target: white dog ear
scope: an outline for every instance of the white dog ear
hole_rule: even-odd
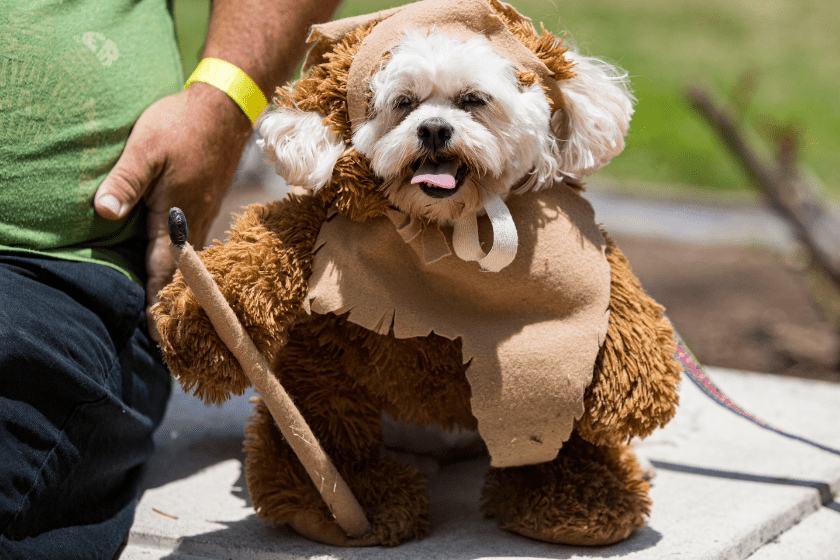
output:
[[[627,88],[627,74],[621,74],[617,68],[596,58],[583,56],[570,50],[564,55],[576,63],[573,69],[576,75],[572,78],[559,83],[565,102],[563,110],[554,111],[551,121],[551,130],[558,140],[559,163],[563,172],[580,177],[600,169],[624,149],[624,138],[627,133],[635,99]]]
[[[345,148],[345,143],[341,135],[334,132],[322,123],[323,116],[316,112],[305,112],[297,109],[281,107],[268,113],[259,120],[258,129],[262,139],[257,141],[258,145],[275,165],[275,171],[284,178],[288,186],[299,186],[316,191],[329,182],[335,165]]]

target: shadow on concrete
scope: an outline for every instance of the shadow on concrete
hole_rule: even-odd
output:
[[[495,521],[484,518],[479,507],[481,487],[490,462],[486,457],[448,465],[428,477],[430,504],[431,532],[427,538],[391,548],[375,547],[357,549],[332,547],[305,539],[284,526],[274,528],[260,520],[253,514],[240,521],[222,523],[226,528],[184,538],[167,558],[174,560],[189,555],[218,559],[268,557],[274,554],[291,559],[306,559],[325,558],[347,560],[475,560],[479,558],[517,557],[548,559],[593,558],[618,558],[654,547],[663,539],[662,534],[650,527],[643,527],[622,543],[606,547],[576,547],[557,545],[529,539],[500,529]],[[244,480],[240,480],[236,487],[244,488]]]
[[[285,526],[273,528],[252,515],[244,520],[224,523],[224,529],[186,538],[164,559],[179,560],[191,556],[214,559],[261,558],[276,555],[287,559],[374,560],[476,560],[484,558],[521,558],[555,560],[564,560],[574,558],[618,558],[655,546],[663,536],[649,527],[642,528],[624,542],[609,547],[572,547],[536,541],[500,530],[492,521],[483,520],[477,524],[475,518],[465,519],[457,530],[436,530],[433,526],[431,535],[424,540],[411,542],[395,547],[340,548],[311,541],[298,535]]]
[[[194,441],[186,445],[174,446],[163,450],[159,450],[150,458],[142,487],[145,490],[157,488],[188,477],[211,466],[230,459],[234,459],[244,462],[244,454],[242,450],[243,440],[242,436],[212,437],[213,436]]]
[[[669,471],[742,481],[810,488],[818,492],[822,506],[840,513],[840,503],[834,500],[830,486],[827,482],[781,477],[777,477],[701,467],[652,460],[651,462],[656,468]]]
[[[205,405],[198,399],[175,386],[163,422],[155,434],[155,452],[148,461],[143,486],[144,490],[157,488],[173,482],[187,478],[209,467],[230,459],[243,463],[245,456],[243,451],[244,429],[253,406],[248,400],[255,394],[250,389],[243,395],[233,397],[221,405]]]

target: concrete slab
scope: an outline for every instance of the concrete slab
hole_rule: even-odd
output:
[[[798,243],[791,227],[782,219],[766,207],[758,205],[734,204],[650,198],[641,198],[612,192],[598,188],[598,180],[588,184],[584,196],[595,208],[596,218],[610,233],[662,239],[677,242],[704,244],[735,244],[766,247],[782,252],[790,252],[797,247]]]
[[[791,560],[796,559],[819,560],[837,560],[840,556],[840,509],[835,502],[828,507],[824,507],[766,545],[750,556],[748,560]]]
[[[839,552],[840,505],[835,501],[840,485],[840,457],[763,430],[713,403],[686,380],[678,414],[667,427],[636,447],[639,454],[651,460],[658,470],[652,492],[654,510],[647,526],[622,544],[601,548],[562,547],[533,541],[500,531],[494,522],[483,519],[478,510],[481,475],[487,467],[486,459],[476,459],[436,469],[423,465],[429,475],[433,526],[430,538],[391,549],[341,549],[313,543],[284,528],[274,529],[257,520],[249,501],[242,471],[242,429],[251,406],[246,394],[221,407],[207,407],[177,390],[157,439],[159,451],[154,455],[123,560],[148,559],[180,560],[246,558],[301,559],[430,559],[527,558],[558,559],[622,557],[631,560],[672,558],[695,559],[745,559],[755,552],[757,560],[840,558],[840,553],[832,556],[795,552],[807,544]],[[836,416],[840,393],[838,385],[710,368],[710,376],[740,405],[777,426],[840,448],[840,432]]]

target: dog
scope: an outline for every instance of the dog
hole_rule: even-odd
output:
[[[457,232],[469,223],[465,217],[498,208],[491,218],[496,239],[504,234],[501,224],[510,223],[503,203],[509,195],[550,188],[556,183],[578,184],[581,179],[602,167],[623,150],[635,100],[628,86],[628,74],[607,62],[569,49],[564,53],[575,75],[558,83],[563,107],[553,107],[541,83],[522,84],[515,64],[494,51],[488,41],[479,35],[464,41],[433,29],[429,32],[407,31],[369,81],[370,99],[364,120],[353,124],[352,147],[369,160],[371,169],[383,182],[383,191],[394,207],[411,216],[455,226]],[[334,165],[347,147],[343,138],[323,124],[320,114],[282,107],[268,113],[259,123],[260,146],[286,182],[316,192],[330,181]],[[456,253],[469,261],[472,254],[455,243]],[[474,239],[465,243],[475,249]]]
[[[642,525],[649,510],[648,485],[627,441],[665,424],[674,415],[679,367],[674,359],[673,332],[661,309],[642,289],[623,256],[595,222],[592,207],[581,197],[581,180],[622,152],[635,102],[625,73],[607,62],[572,50],[499,0],[425,0],[385,11],[313,27],[302,79],[279,90],[273,107],[259,121],[260,147],[287,183],[312,194],[250,207],[233,228],[229,241],[207,249],[202,256],[234,309],[357,497],[371,523],[371,532],[357,539],[343,534],[279,432],[264,403],[258,402],[246,432],[246,478],[259,518],[288,525],[309,538],[336,545],[393,545],[426,535],[431,528],[425,481],[416,468],[382,454],[383,413],[401,422],[478,431],[490,455],[481,508],[504,528],[546,542],[601,545],[617,542]],[[164,355],[181,384],[209,402],[220,402],[249,383],[182,281],[178,278],[163,291],[155,309]]]

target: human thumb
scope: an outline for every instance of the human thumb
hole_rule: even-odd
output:
[[[146,139],[142,128],[138,130],[135,126],[119,159],[98,188],[94,196],[94,207],[97,214],[108,220],[117,220],[125,217],[128,213],[138,202],[149,187],[159,175],[164,163],[154,152],[143,148]]]

